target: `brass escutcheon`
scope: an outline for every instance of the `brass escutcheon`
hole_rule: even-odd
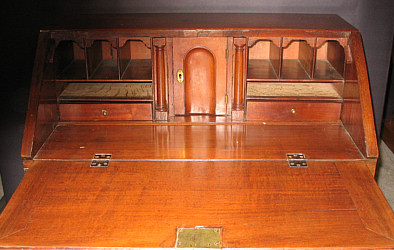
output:
[[[177,79],[179,83],[182,83],[184,80],[184,74],[182,70],[178,70],[177,75]]]

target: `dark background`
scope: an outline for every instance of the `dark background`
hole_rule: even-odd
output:
[[[363,0],[273,0],[262,1],[254,0],[201,0],[167,1],[140,0],[136,1],[118,0],[96,0],[40,1],[36,0],[20,1],[15,0],[2,3],[1,24],[2,29],[1,34],[1,91],[0,154],[0,168],[5,194],[5,200],[8,201],[19,183],[23,176],[22,162],[19,155],[21,146],[29,88],[37,40],[39,29],[59,16],[67,14],[105,13],[192,12],[234,12],[277,13],[314,13],[337,14],[361,31],[366,52],[377,131],[380,133],[386,94],[386,88],[394,77],[389,77],[389,73],[393,36],[394,12],[394,0],[371,1]],[[386,107],[386,116],[393,114],[393,88],[391,88],[391,99],[387,98],[389,104]]]

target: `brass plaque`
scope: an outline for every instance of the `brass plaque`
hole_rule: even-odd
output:
[[[178,228],[177,233],[176,248],[221,248],[221,228]]]

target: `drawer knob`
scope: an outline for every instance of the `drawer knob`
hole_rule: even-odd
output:
[[[108,111],[106,110],[102,110],[102,112],[103,116],[107,116],[108,115]]]
[[[296,114],[296,110],[293,108],[292,107],[291,112],[292,114]]]

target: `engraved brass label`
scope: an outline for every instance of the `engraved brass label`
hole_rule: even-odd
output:
[[[176,246],[174,247],[179,248],[221,248],[221,228],[178,228],[177,233]]]

